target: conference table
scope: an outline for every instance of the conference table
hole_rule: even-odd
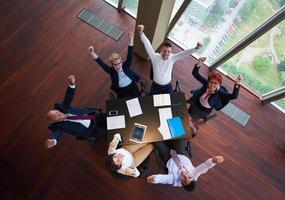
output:
[[[185,101],[185,94],[181,92],[177,93],[170,94],[170,105],[160,106],[154,106],[154,99],[153,95],[143,96],[137,98],[141,108],[142,114],[132,117],[131,118],[126,101],[131,99],[120,99],[108,100],[106,101],[107,121],[108,127],[110,122],[108,121],[108,117],[120,116],[124,116],[125,126],[122,128],[107,130],[107,138],[108,142],[111,142],[115,133],[120,133],[122,138],[122,145],[131,144],[137,144],[136,142],[130,141],[130,136],[132,132],[135,123],[142,124],[147,126],[143,139],[141,143],[147,143],[160,141],[186,138],[188,139],[192,138],[192,133],[191,129],[189,125],[189,121],[187,109]],[[171,107],[172,117],[180,116],[185,131],[184,135],[180,137],[170,138],[165,139],[162,135],[158,128],[161,126],[159,109],[164,109],[162,108],[170,109]]]

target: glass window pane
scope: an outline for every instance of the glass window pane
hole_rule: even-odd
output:
[[[285,98],[278,100],[274,102],[276,104],[283,109],[284,113],[285,111]]]
[[[125,0],[124,4],[125,6],[125,10],[135,17],[135,19],[137,15],[138,3],[139,0]]]
[[[200,41],[204,43],[204,47],[198,52],[198,55],[208,56],[208,63],[212,62],[220,55],[233,46],[247,35],[278,10],[281,6],[285,4],[285,0],[274,0],[270,1],[264,0],[192,0],[190,4],[170,33],[170,36],[188,48],[195,46],[196,42]]]
[[[175,0],[174,8],[173,8],[170,20],[171,23],[171,21],[175,15],[182,4],[184,0]]]
[[[251,88],[261,94],[264,94],[271,91],[285,86],[285,47],[284,43],[285,39],[285,21],[283,21],[277,25],[244,49],[229,60],[221,66],[222,69],[234,76],[237,76],[238,74],[242,74],[244,78],[244,82]]]
[[[118,6],[119,0],[104,0],[109,3],[115,7],[117,8]]]

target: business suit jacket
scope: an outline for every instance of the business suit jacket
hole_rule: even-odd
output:
[[[56,109],[64,113],[75,114],[73,115],[95,114],[96,118],[95,120],[91,120],[90,124],[88,128],[81,124],[81,123],[69,121],[63,121],[59,122],[51,123],[48,128],[53,131],[52,134],[52,139],[56,139],[58,141],[60,138],[63,132],[83,138],[88,138],[92,136],[95,136],[98,128],[97,126],[101,125],[104,120],[104,114],[97,110],[87,109],[72,107],[71,104],[72,101],[75,93],[75,88],[68,87],[63,102],[55,104],[54,109]],[[94,129],[96,125],[96,129],[94,131]]]
[[[111,84],[111,89],[117,93],[119,92],[119,79],[117,71],[111,66],[109,66],[106,64],[98,57],[96,60],[100,67],[111,76],[112,86]],[[132,61],[133,53],[133,46],[128,46],[128,53],[126,61],[123,63],[122,68],[123,72],[133,81],[137,82],[141,79],[140,78],[135,72],[130,69]]]
[[[227,90],[222,86],[213,94],[210,95],[208,99],[208,102],[211,107],[211,109],[221,110],[230,100],[235,99],[238,97],[239,91],[239,87],[236,87],[236,84],[232,93],[227,92]],[[195,95],[195,100],[200,99],[201,96],[207,91],[208,85],[208,80],[203,77],[199,72],[199,66],[198,68],[196,64],[192,72],[192,75],[200,82],[201,82],[203,86],[200,88],[193,91],[194,97]],[[191,102],[191,97],[188,101],[190,100]]]

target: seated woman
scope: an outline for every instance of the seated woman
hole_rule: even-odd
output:
[[[103,70],[110,75],[112,83],[111,88],[114,92],[116,92],[118,98],[123,98],[136,97],[140,96],[140,92],[135,82],[139,82],[140,78],[131,68],[132,61],[133,55],[133,33],[129,33],[129,41],[127,58],[125,62],[122,61],[122,58],[120,54],[116,53],[112,53],[109,58],[109,60],[111,64],[111,66],[110,66],[103,62],[99,56],[95,53],[93,45],[88,48],[90,52],[91,55]]]
[[[149,143],[150,144],[144,144],[126,145],[121,148],[117,149],[118,143],[123,140],[121,140],[121,138],[120,134],[115,134],[113,139],[109,145],[108,154],[108,156],[106,160],[106,166],[110,171],[111,173],[116,174],[116,172],[120,174],[126,175],[128,176],[137,177],[141,174],[137,167],[149,156],[153,149],[153,145]],[[144,169],[144,173],[148,170]]]
[[[198,81],[202,83],[202,87],[193,91],[192,90],[193,96],[186,102],[191,104],[190,105],[188,112],[191,118],[190,121],[190,126],[192,129],[194,134],[196,134],[196,129],[192,121],[193,120],[194,122],[199,119],[204,119],[211,113],[213,109],[218,110],[222,109],[229,101],[233,99],[237,99],[239,93],[240,83],[242,78],[240,74],[235,81],[234,89],[232,93],[227,92],[226,88],[222,84],[222,76],[219,72],[215,71],[209,73],[208,79],[204,78],[199,72],[200,66],[206,59],[205,57],[200,57],[197,64],[193,68],[192,74]]]

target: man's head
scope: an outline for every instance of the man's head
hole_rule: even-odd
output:
[[[167,60],[168,59],[170,54],[171,54],[171,50],[172,46],[169,42],[165,42],[162,47],[161,52],[160,50],[161,57],[165,60]]]
[[[122,162],[124,156],[120,154],[111,154],[107,156],[105,162],[106,168],[108,168],[111,172],[115,172],[119,169],[121,168]]]
[[[46,116],[48,121],[54,122],[58,122],[62,121],[66,119],[66,114],[63,113],[58,110],[51,110],[47,112]]]
[[[208,87],[210,92],[212,92],[216,91],[221,84],[222,82],[222,76],[219,72],[215,71],[210,73],[209,72],[208,79]]]
[[[112,65],[116,71],[121,71],[122,67],[122,60],[120,54],[116,53],[112,53],[109,57],[109,59]]]
[[[196,183],[194,179],[191,175],[187,170],[182,170],[180,175],[181,179],[181,184],[182,184],[184,189],[188,191],[190,191],[194,190]]]

